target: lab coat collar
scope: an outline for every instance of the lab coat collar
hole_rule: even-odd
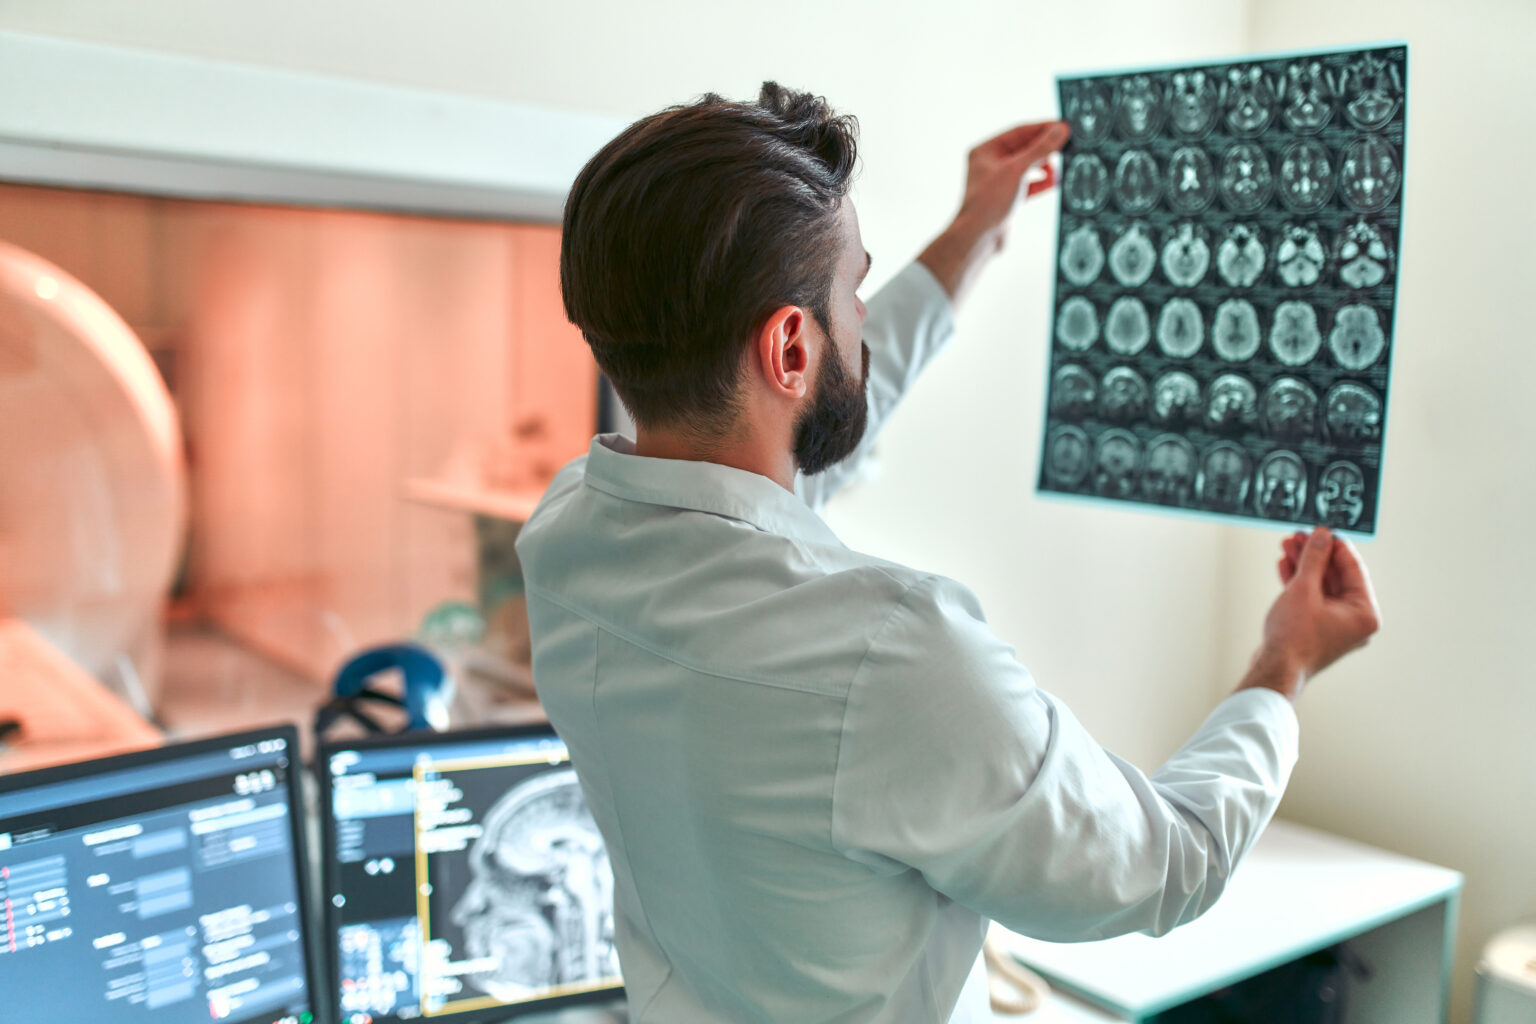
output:
[[[622,499],[728,517],[752,525],[759,530],[803,542],[843,546],[834,533],[799,496],[788,491],[766,476],[712,462],[652,458],[635,455],[634,441],[620,434],[603,434],[592,438],[584,475],[585,484]]]

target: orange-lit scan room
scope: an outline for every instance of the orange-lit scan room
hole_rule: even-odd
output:
[[[1536,7],[1521,0],[1094,0],[589,3],[0,0],[0,1021],[25,1024],[1536,1024],[1536,546],[1525,295],[1536,272],[1529,191]]]

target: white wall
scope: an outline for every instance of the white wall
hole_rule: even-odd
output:
[[[1532,571],[1536,566],[1536,421],[1530,414],[1536,367],[1530,300],[1536,280],[1536,211],[1533,201],[1536,5],[1524,0],[1383,0],[1346,4],[1317,0],[1258,0],[1252,9],[1251,44],[1259,50],[1396,38],[1410,42],[1410,113],[1399,302],[1379,539],[1364,547],[1383,604],[1384,630],[1370,647],[1319,679],[1301,701],[1302,757],[1281,815],[1460,869],[1467,876],[1461,912],[1453,1019],[1467,1020],[1475,955],[1497,928],[1536,918],[1536,615]],[[1235,588],[1230,612],[1239,622],[1260,613],[1269,590],[1245,581]],[[1232,546],[1234,565],[1266,553],[1268,540],[1244,531]],[[1228,650],[1226,664],[1237,664],[1241,651]]]
[[[862,120],[865,169],[857,198],[878,282],[916,252],[958,201],[965,147],[1006,124],[1054,112],[1053,72],[1403,36],[1412,43],[1413,92],[1405,249],[1382,538],[1366,549],[1385,603],[1386,629],[1370,649],[1323,678],[1303,702],[1303,760],[1285,814],[1467,871],[1457,1005],[1464,1020],[1471,956],[1495,926],[1536,915],[1529,863],[1536,846],[1536,707],[1530,592],[1533,424],[1523,408],[1536,366],[1522,316],[1533,274],[1530,112],[1536,77],[1524,46],[1536,37],[1535,7],[1522,0],[1329,3],[1303,0],[1034,3],[966,1],[744,4],[701,0],[645,5],[598,0],[575,4],[450,0],[429,6],[401,0],[280,0],[260,5],[210,5],[203,1],[0,0],[0,26],[635,117],[707,89],[745,97],[766,77],[818,90]],[[979,592],[995,626],[1046,685],[1064,697],[1107,745],[1149,767],[1169,751],[1238,675],[1271,594],[1275,534],[1053,504],[1034,497],[1054,214],[1047,202],[1023,211],[1010,245],[961,316],[961,338],[916,390],[882,444],[882,476],[836,504],[828,517],[850,544],[962,579]]]

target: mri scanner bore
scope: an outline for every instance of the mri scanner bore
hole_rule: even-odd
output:
[[[1407,110],[1407,46],[1388,45],[1059,77],[1060,108],[1074,131],[1065,149],[1053,322],[1039,491],[1285,524],[1325,523],[1367,535],[1375,533],[1395,318]]]

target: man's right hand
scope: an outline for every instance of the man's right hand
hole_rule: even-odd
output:
[[[1298,533],[1286,539],[1278,568],[1284,589],[1269,610],[1264,623],[1263,641],[1239,689],[1263,685],[1293,699],[1307,680],[1350,651],[1364,645],[1380,627],[1380,611],[1367,571],[1353,545],[1319,526],[1309,535]]]

